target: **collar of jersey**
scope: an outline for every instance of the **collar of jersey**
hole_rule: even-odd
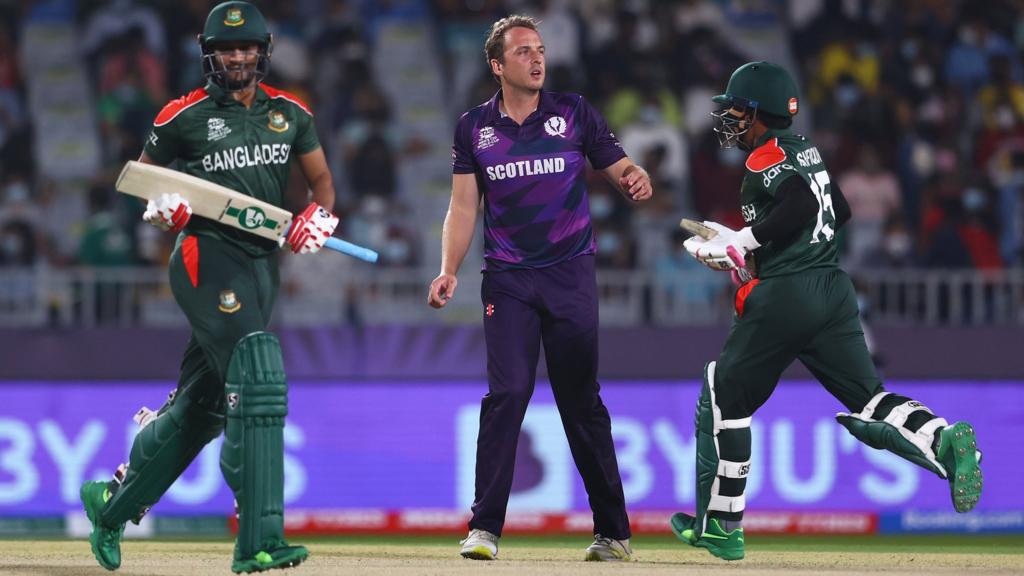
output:
[[[204,88],[207,94],[215,101],[220,104],[227,105],[231,105],[236,104],[241,106],[242,104],[234,100],[229,93],[216,84],[211,81],[209,81]],[[257,85],[256,94],[253,104],[263,101],[269,98],[261,86]]]
[[[503,98],[503,94],[500,88],[487,104],[487,116],[482,125],[493,125],[503,117],[499,108],[499,103]],[[555,99],[553,93],[543,90],[540,93],[540,98],[537,110],[528,117],[528,119],[539,113],[540,114],[552,113],[557,114],[559,111],[555,103]]]
[[[768,129],[755,143],[753,149],[755,150],[764,144],[770,139],[791,134],[791,128],[786,128],[784,129]]]

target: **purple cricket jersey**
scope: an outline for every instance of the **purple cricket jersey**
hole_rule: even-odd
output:
[[[476,174],[477,182],[484,199],[485,270],[494,271],[512,268],[540,268],[563,262],[583,254],[594,254],[596,249],[585,182],[586,158],[600,171],[626,156],[619,142],[609,130],[603,117],[579,95],[541,91],[538,108],[520,126],[499,111],[500,89],[491,100],[472,109],[463,115],[456,126],[453,149],[453,173],[458,174]]]

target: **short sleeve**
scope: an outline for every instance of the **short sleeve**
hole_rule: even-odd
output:
[[[471,125],[470,114],[468,113],[462,116],[456,125],[453,142],[452,151],[452,165],[454,174],[469,174],[475,172],[475,160],[472,153],[471,133]]]
[[[179,152],[181,148],[181,140],[179,126],[175,118],[170,121],[162,124],[154,123],[144,145],[144,151],[146,155],[160,165],[168,165],[179,157]]]
[[[583,145],[584,153],[590,161],[594,169],[600,170],[606,168],[621,159],[627,156],[620,143],[608,127],[606,122],[602,115],[583,98],[581,96],[577,114],[578,125],[582,127]]]
[[[316,128],[313,116],[297,106],[294,107],[296,117],[297,131],[295,140],[292,146],[294,151],[298,155],[305,154],[313,151],[321,147]]]

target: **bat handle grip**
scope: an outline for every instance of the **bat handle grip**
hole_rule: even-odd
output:
[[[371,263],[376,263],[379,257],[376,251],[348,242],[335,237],[327,238],[327,240],[324,247],[353,257]]]

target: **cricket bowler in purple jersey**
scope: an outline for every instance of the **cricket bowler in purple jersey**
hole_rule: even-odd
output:
[[[482,401],[476,460],[476,489],[467,539],[462,541],[462,557],[492,561],[496,556],[512,485],[515,456],[521,425],[534,387],[540,347],[543,343],[552,388],[573,458],[582,477],[593,513],[595,540],[586,550],[587,561],[631,561],[630,530],[611,432],[610,417],[600,397],[597,379],[598,307],[594,266],[595,243],[585,183],[587,160],[633,202],[648,200],[653,194],[648,174],[627,157],[600,114],[578,95],[543,92],[544,48],[534,19],[512,15],[493,24],[485,49],[488,65],[502,87],[491,100],[465,113],[459,121],[454,135],[452,199],[443,229],[441,274],[430,285],[429,304],[441,309],[455,293],[457,272],[470,245],[481,200],[484,206],[485,261],[481,294],[487,350],[488,391]]]

